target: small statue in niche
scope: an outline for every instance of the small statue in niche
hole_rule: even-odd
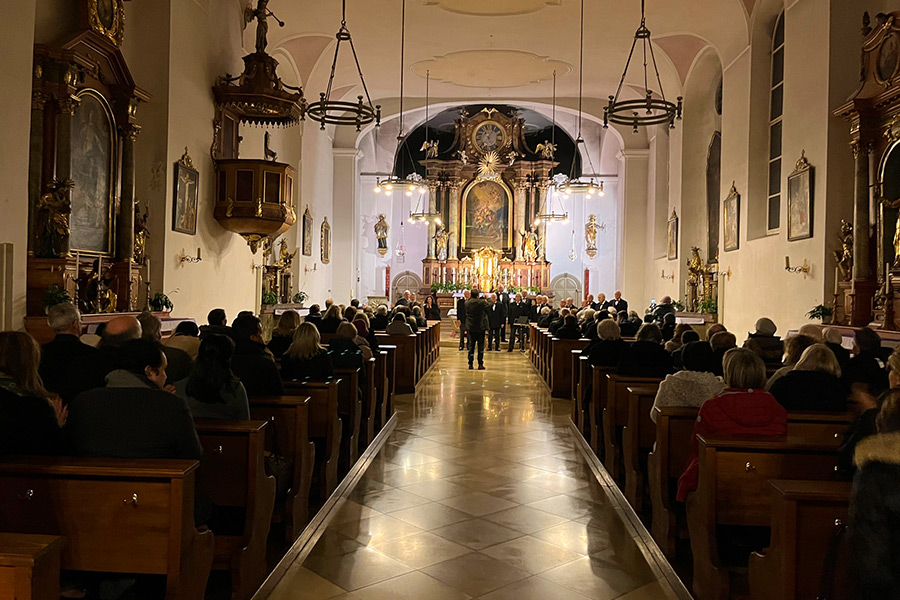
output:
[[[529,231],[522,234],[523,240],[523,253],[524,259],[528,262],[535,262],[538,257],[539,237],[536,228],[533,224]]]
[[[277,153],[271,149],[270,142],[270,133],[266,130],[264,137],[264,156],[265,160],[277,161]]]
[[[458,153],[459,160],[464,164],[468,164],[468,159],[467,152],[464,150],[460,150]]]
[[[437,158],[439,153],[438,142],[437,140],[426,140],[420,149],[420,151],[425,151],[426,155],[426,159],[430,159]]]
[[[244,12],[245,26],[255,18],[257,22],[257,27],[255,47],[257,54],[264,54],[267,46],[267,38],[268,28],[267,17],[270,16],[278,22],[279,26],[284,27],[284,22],[280,21],[271,10],[267,8],[268,0],[257,0],[257,8],[253,9],[251,3],[247,5]]]
[[[833,255],[839,269],[841,276],[844,281],[848,281],[851,277],[852,273],[853,247],[853,224],[842,219],[840,227],[840,232],[838,236],[841,241],[841,249],[834,251]]]
[[[293,259],[297,252],[295,249],[294,253],[289,253],[287,249],[287,242],[283,239],[281,242],[279,252],[279,259],[276,265],[284,269],[288,269],[291,267]]]
[[[135,200],[134,233],[134,262],[141,265],[145,264],[147,248],[147,243],[150,233],[147,227],[149,216],[147,208],[141,216],[139,202]]]
[[[589,217],[588,221],[585,226],[585,230],[586,252],[591,259],[595,257],[597,252],[596,240],[599,227],[596,221],[596,215],[591,214]]]
[[[508,164],[510,167],[514,164],[518,156],[518,153],[514,151],[510,151],[507,156]]]
[[[388,249],[388,237],[389,227],[384,214],[378,214],[378,220],[374,226],[374,230],[377,238],[377,248],[378,252],[382,257],[386,256]]]
[[[449,236],[442,225],[439,225],[434,235],[435,245],[435,253],[439,261],[446,261],[448,252],[447,245]]]
[[[55,178],[50,184],[47,192],[40,197],[35,208],[34,221],[36,225],[36,256],[43,258],[54,258],[69,255],[69,240],[70,232],[69,219],[71,212],[70,192],[74,185],[73,181],[68,179],[64,181]]]
[[[537,153],[540,153],[541,157],[546,160],[553,160],[555,152],[557,148],[557,145],[545,140],[545,142],[537,145],[536,150]]]

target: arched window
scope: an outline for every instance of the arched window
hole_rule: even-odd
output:
[[[716,261],[719,253],[719,233],[721,202],[720,196],[721,190],[721,134],[717,130],[713,135],[708,150],[706,176],[708,224],[707,256],[709,261]]]
[[[784,27],[784,13],[782,12],[777,19],[774,32],[772,46],[769,135],[768,184],[768,208],[767,227],[769,231],[777,230],[780,226],[780,221],[782,190],[782,148],[784,61],[785,32]]]

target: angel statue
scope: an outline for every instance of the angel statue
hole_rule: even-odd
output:
[[[439,150],[438,145],[439,145],[437,140],[432,140],[430,141],[426,140],[420,149],[420,151],[425,151],[426,155],[426,159],[430,159],[437,158]]]
[[[464,164],[468,164],[468,159],[467,152],[464,150],[459,150],[458,153],[459,160]]]
[[[257,53],[264,54],[267,46],[267,36],[268,28],[267,17],[270,16],[278,22],[279,26],[284,27],[284,23],[277,18],[272,11],[267,8],[268,0],[257,0],[257,8],[253,9],[251,3],[247,5],[244,12],[245,26],[255,18],[257,21],[257,27],[255,48]]]
[[[436,254],[438,261],[446,261],[448,252],[447,248],[447,244],[449,236],[441,224],[437,229],[434,236]]]
[[[280,245],[279,255],[279,259],[277,265],[285,269],[289,269],[291,267],[292,261],[297,252],[295,249],[294,253],[289,253],[287,249],[287,242],[283,239]]]
[[[550,160],[554,159],[555,152],[557,148],[557,145],[545,140],[543,143],[537,145],[536,150],[540,154],[543,159]]]
[[[586,252],[591,259],[596,255],[597,251],[596,238],[597,240],[598,225],[596,221],[596,215],[590,214],[588,221],[585,225],[585,230]]]
[[[48,192],[42,195],[35,206],[34,222],[36,226],[36,255],[41,258],[54,258],[68,255],[70,230],[69,219],[71,212],[70,192],[74,185],[73,181],[69,179],[62,181],[56,178],[48,185]]]
[[[843,219],[841,221],[839,237],[841,241],[841,249],[834,251],[833,255],[841,274],[843,280],[846,281],[850,279],[852,272],[853,246],[853,224]]]
[[[539,238],[535,227],[533,224],[528,232],[522,234],[523,240],[523,253],[524,257],[527,262],[536,262],[538,255]]]
[[[378,220],[374,226],[374,230],[377,238],[377,249],[379,254],[383,257],[387,254],[388,248],[388,237],[389,227],[384,214],[378,214]]]

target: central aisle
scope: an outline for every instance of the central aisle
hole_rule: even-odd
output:
[[[596,479],[575,442],[569,427],[569,402],[550,400],[549,392],[523,353],[487,352],[486,371],[468,371],[464,353],[443,346],[441,358],[419,385],[417,394],[397,398],[398,425],[358,483],[337,508],[326,529],[303,562],[292,564],[269,600],[342,598],[361,600],[451,600],[477,598],[496,600],[613,600],[653,600],[684,597],[675,594],[616,499]]]

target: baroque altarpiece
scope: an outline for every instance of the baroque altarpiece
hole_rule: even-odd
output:
[[[544,249],[544,225],[537,216],[549,186],[550,171],[558,164],[549,156],[528,147],[525,137],[525,121],[515,113],[508,115],[489,107],[471,115],[464,110],[456,123],[453,143],[438,154],[421,162],[426,170],[429,187],[429,213],[440,215],[441,225],[429,224],[427,256],[423,261],[423,283],[428,287],[434,283],[479,285],[484,290],[500,285],[539,288],[546,292],[550,284],[550,263],[546,261]]]

